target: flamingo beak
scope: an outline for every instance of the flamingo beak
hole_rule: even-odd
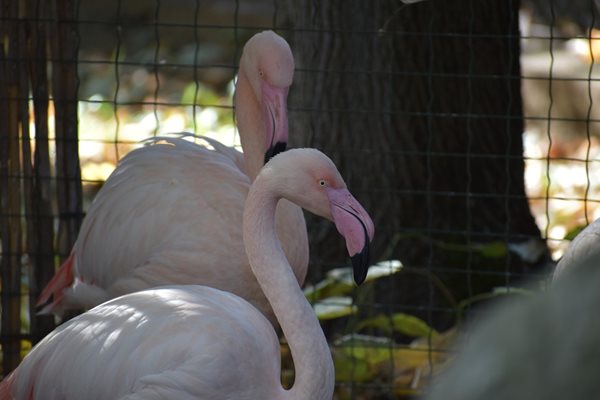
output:
[[[352,261],[354,279],[357,284],[361,284],[366,278],[369,266],[369,244],[374,235],[374,226],[370,217],[361,205],[351,194],[346,188],[340,189],[327,188],[326,192],[331,204],[331,212],[333,220],[339,233],[345,238],[347,249]]]
[[[287,105],[288,87],[283,88],[273,86],[263,80],[261,84],[263,111],[266,124],[265,128],[267,132],[265,146],[265,164],[274,156],[286,150],[288,139],[288,126]]]

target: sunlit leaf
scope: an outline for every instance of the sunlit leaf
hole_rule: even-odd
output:
[[[341,381],[364,382],[372,380],[377,372],[368,366],[370,365],[366,361],[354,358],[349,356],[343,352],[333,352],[336,380],[337,381]]]
[[[27,340],[21,339],[20,344],[21,344],[20,357],[23,358],[29,353],[32,348],[32,346],[31,341]]]
[[[369,267],[368,273],[365,281],[374,280],[383,277],[392,275],[400,271],[403,267],[402,263],[398,260],[386,260],[378,263]]]
[[[333,351],[338,380],[351,380],[356,382],[375,381],[380,380],[393,381],[394,392],[399,395],[417,395],[428,383],[431,372],[435,374],[444,370],[454,353],[452,349],[456,336],[456,330],[452,329],[446,332],[424,339],[417,339],[408,345],[401,345],[394,343],[390,338],[356,334],[350,334],[336,340]]]
[[[341,296],[350,294],[355,287],[353,276],[353,271],[351,267],[340,267],[329,271],[324,279],[320,282],[314,285],[308,285],[304,290],[304,294],[309,300],[314,301],[327,297],[336,296]],[[391,260],[387,261],[383,261],[369,267],[369,270],[365,282],[368,282],[382,277],[391,275],[401,270],[402,266],[401,262],[397,260]]]
[[[373,280],[396,273],[402,269],[403,265],[399,260],[391,260],[387,261],[383,261],[370,266],[366,277],[365,282]],[[340,268],[333,269],[328,272],[327,277],[354,286],[353,273],[352,267],[342,267]]]
[[[391,358],[391,352],[394,345],[393,341],[389,338],[365,335],[357,334],[350,334],[339,339],[334,343],[338,349],[349,357],[365,361],[370,365],[376,364]]]
[[[382,330],[389,335],[393,332],[400,333],[412,337],[426,337],[430,335],[434,336],[439,334],[425,322],[419,318],[405,313],[397,313],[389,316],[383,315],[375,316],[361,321],[358,326],[358,330],[366,328],[374,328]]]
[[[357,311],[357,307],[351,303],[354,301],[349,297],[343,297],[340,296],[336,297],[328,297],[313,304],[314,310],[319,320],[326,320],[338,318],[351,315]]]
[[[586,225],[579,225],[573,228],[565,234],[564,239],[568,240],[572,240],[588,226]]]
[[[365,361],[369,365],[379,364],[392,361],[395,368],[411,368],[438,361],[447,359],[451,353],[446,348],[449,341],[453,342],[456,332],[451,330],[428,340],[421,339],[415,341],[409,345],[399,345],[393,342],[391,338],[357,334],[346,335],[335,342],[336,350],[344,353],[349,357]]]
[[[328,277],[323,280],[315,285],[309,285],[305,287],[304,291],[305,297],[311,301],[316,301],[324,298],[338,296],[342,296],[351,293],[353,285]]]

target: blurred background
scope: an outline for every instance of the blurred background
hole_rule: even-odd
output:
[[[452,356],[455,337],[472,316],[484,312],[491,301],[541,290],[572,237],[600,215],[600,161],[597,143],[600,135],[599,32],[597,0],[428,0],[407,4],[398,0],[352,1],[232,0],[102,0],[0,0],[0,200],[0,255],[2,376],[14,368],[27,351],[60,321],[34,315],[33,300],[70,251],[88,206],[121,157],[147,137],[185,131],[218,139],[224,144],[239,146],[231,104],[239,58],[244,42],[255,33],[270,28],[289,40],[297,65],[289,100],[290,147],[315,146],[333,158],[354,194],[374,218],[376,233],[372,255],[375,271],[366,285],[357,290],[350,284],[344,249],[332,225],[307,215],[312,257],[305,294],[313,302],[331,344],[336,364],[338,398],[369,399],[409,398],[417,396]],[[293,369],[287,358],[284,382],[293,379]]]

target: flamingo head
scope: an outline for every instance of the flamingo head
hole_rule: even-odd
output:
[[[287,99],[289,90],[293,80],[294,70],[294,59],[289,45],[283,38],[271,31],[264,31],[253,36],[245,45],[239,67],[245,71],[255,96],[260,105],[264,122],[265,140],[264,145],[265,163],[272,157],[280,152],[285,151],[288,139]]]
[[[272,190],[279,196],[287,199],[315,214],[328,219],[334,222],[338,231],[345,239],[347,249],[352,261],[355,282],[359,284],[363,282],[367,275],[369,264],[369,244],[374,235],[374,225],[369,215],[357,200],[352,196],[339,172],[332,161],[326,155],[315,149],[293,149],[287,151],[283,154],[275,157],[264,167],[257,179],[264,175],[277,175],[277,179],[272,179]]]

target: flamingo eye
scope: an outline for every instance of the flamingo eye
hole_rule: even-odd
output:
[[[327,186],[326,185],[326,181],[324,179],[320,179],[319,181],[319,185],[323,187]]]
[[[264,77],[264,73],[261,68],[260,70],[259,68],[259,75],[262,79]]]

